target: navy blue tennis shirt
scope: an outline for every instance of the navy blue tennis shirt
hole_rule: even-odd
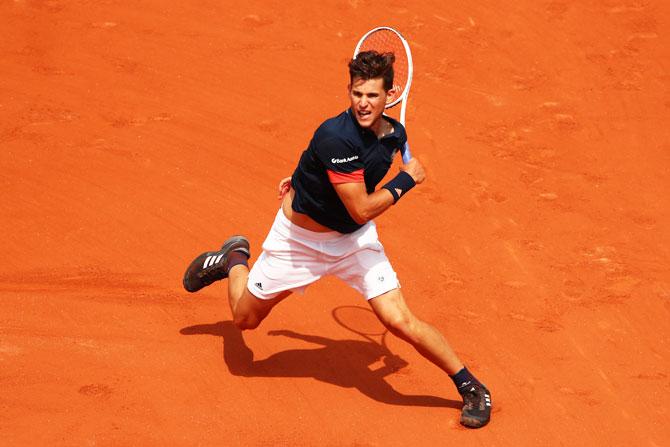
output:
[[[393,125],[393,132],[379,139],[374,132],[359,125],[352,111],[348,110],[335,117],[327,120],[316,130],[308,147],[303,153],[291,181],[295,194],[292,205],[294,211],[308,215],[317,222],[340,233],[351,233],[362,227],[351,217],[334,189],[333,184],[364,181],[368,194],[372,193],[391,167],[394,156],[407,140],[405,128],[397,121],[387,116],[382,116]]]

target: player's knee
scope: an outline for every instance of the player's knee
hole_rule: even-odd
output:
[[[383,320],[384,325],[391,333],[401,338],[405,339],[410,338],[413,331],[414,320],[411,314],[403,313],[397,313]]]
[[[261,324],[261,319],[258,318],[252,315],[235,316],[233,322],[236,327],[241,330],[252,330],[257,328]]]

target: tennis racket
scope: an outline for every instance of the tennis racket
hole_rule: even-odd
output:
[[[413,76],[413,69],[412,58],[410,48],[408,43],[399,32],[389,27],[377,27],[367,32],[359,41],[354,52],[354,59],[360,52],[373,50],[380,53],[391,52],[395,54],[394,73],[394,84],[390,98],[384,108],[391,108],[401,103],[399,122],[404,126],[405,122],[407,101]],[[403,163],[407,163],[412,158],[407,141],[402,150]]]

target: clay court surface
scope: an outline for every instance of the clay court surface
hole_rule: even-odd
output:
[[[0,247],[0,446],[224,445],[229,446],[670,446],[670,92],[670,4],[664,1],[620,0],[480,2],[435,1],[219,2],[0,1]],[[469,367],[491,388],[494,404],[492,423],[476,432],[458,425],[460,398],[445,374],[394,337],[366,339],[344,328],[332,315],[340,307],[352,326],[378,331],[361,297],[337,280],[328,278],[280,304],[258,330],[240,335],[232,326],[223,282],[190,296],[181,287],[182,272],[196,254],[219,246],[231,233],[248,235],[254,260],[277,210],[276,185],[291,172],[317,125],[348,107],[346,63],[359,36],[381,23],[399,28],[413,47],[416,74],[409,101],[407,127],[414,154],[425,164],[429,178],[377,221],[380,235],[414,312],[441,329]]]

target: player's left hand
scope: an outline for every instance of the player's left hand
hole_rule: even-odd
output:
[[[291,187],[291,177],[286,177],[281,180],[278,187],[278,200],[282,200],[285,195],[290,191]]]

